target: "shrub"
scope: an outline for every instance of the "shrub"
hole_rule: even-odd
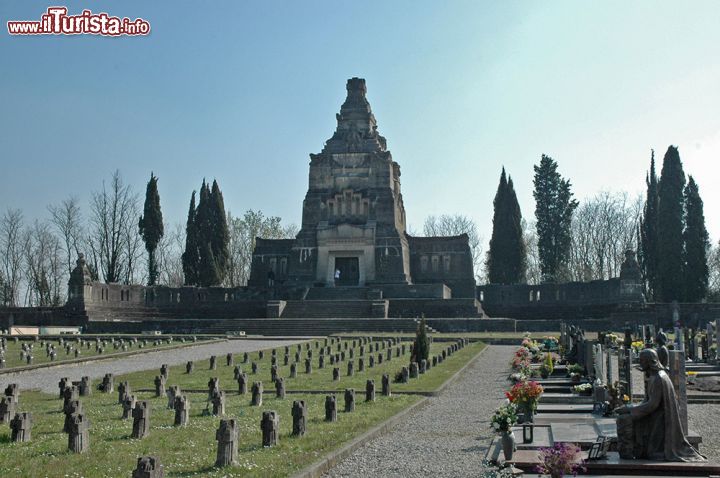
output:
[[[423,360],[429,360],[430,343],[427,335],[425,317],[423,315],[416,332],[416,337],[414,342],[412,358],[415,362],[419,363]]]

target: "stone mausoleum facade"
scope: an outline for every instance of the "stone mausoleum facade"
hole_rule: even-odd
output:
[[[303,204],[301,230],[294,240],[270,240],[258,238],[253,258],[249,287],[281,286],[286,287],[372,287],[382,291],[386,287],[397,295],[406,285],[411,297],[410,286],[425,284],[445,285],[452,297],[475,298],[475,284],[472,258],[467,235],[451,237],[412,237],[406,233],[406,215],[401,188],[400,165],[393,159],[385,138],[379,134],[376,120],[366,97],[365,79],[353,78],[347,81],[347,96],[337,116],[337,128],[320,153],[310,155],[309,186]]]

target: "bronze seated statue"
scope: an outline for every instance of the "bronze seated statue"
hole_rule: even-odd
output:
[[[647,379],[646,398],[641,404],[620,407],[616,410],[619,415],[617,419],[618,450],[622,459],[643,459],[659,461],[691,462],[706,461],[690,444],[684,434],[674,388],[665,368],[659,361],[656,351],[652,349],[643,349],[639,357],[639,368],[644,372]]]

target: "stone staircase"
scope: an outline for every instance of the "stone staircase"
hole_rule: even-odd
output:
[[[367,300],[368,293],[369,289],[365,287],[312,287],[309,290],[305,298],[307,300]]]
[[[363,300],[289,300],[286,305],[281,315],[282,318],[295,318],[316,319],[325,318],[329,319],[350,318],[365,318],[373,316],[372,309],[373,301]]]

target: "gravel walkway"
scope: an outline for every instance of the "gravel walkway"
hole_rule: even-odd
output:
[[[440,396],[430,398],[430,403],[421,410],[410,415],[386,434],[367,444],[358,450],[324,476],[333,477],[363,477],[372,476],[395,477],[420,476],[446,477],[477,476],[481,473],[483,459],[493,436],[489,426],[490,415],[503,401],[502,391],[507,387],[508,363],[516,346],[489,346],[479,359],[471,364],[460,379],[454,383]]]
[[[212,355],[223,356],[228,353],[241,353],[294,344],[305,340],[230,340],[175,349],[137,354],[129,357],[72,365],[71,364],[17,373],[0,375],[0,389],[4,389],[9,383],[18,383],[21,389],[38,389],[50,393],[57,393],[57,384],[61,377],[67,377],[71,380],[80,380],[82,376],[88,376],[92,379],[102,378],[105,373],[112,373],[117,376],[128,373],[158,368],[161,364],[176,365],[184,364],[189,360],[200,360],[207,359]]]

